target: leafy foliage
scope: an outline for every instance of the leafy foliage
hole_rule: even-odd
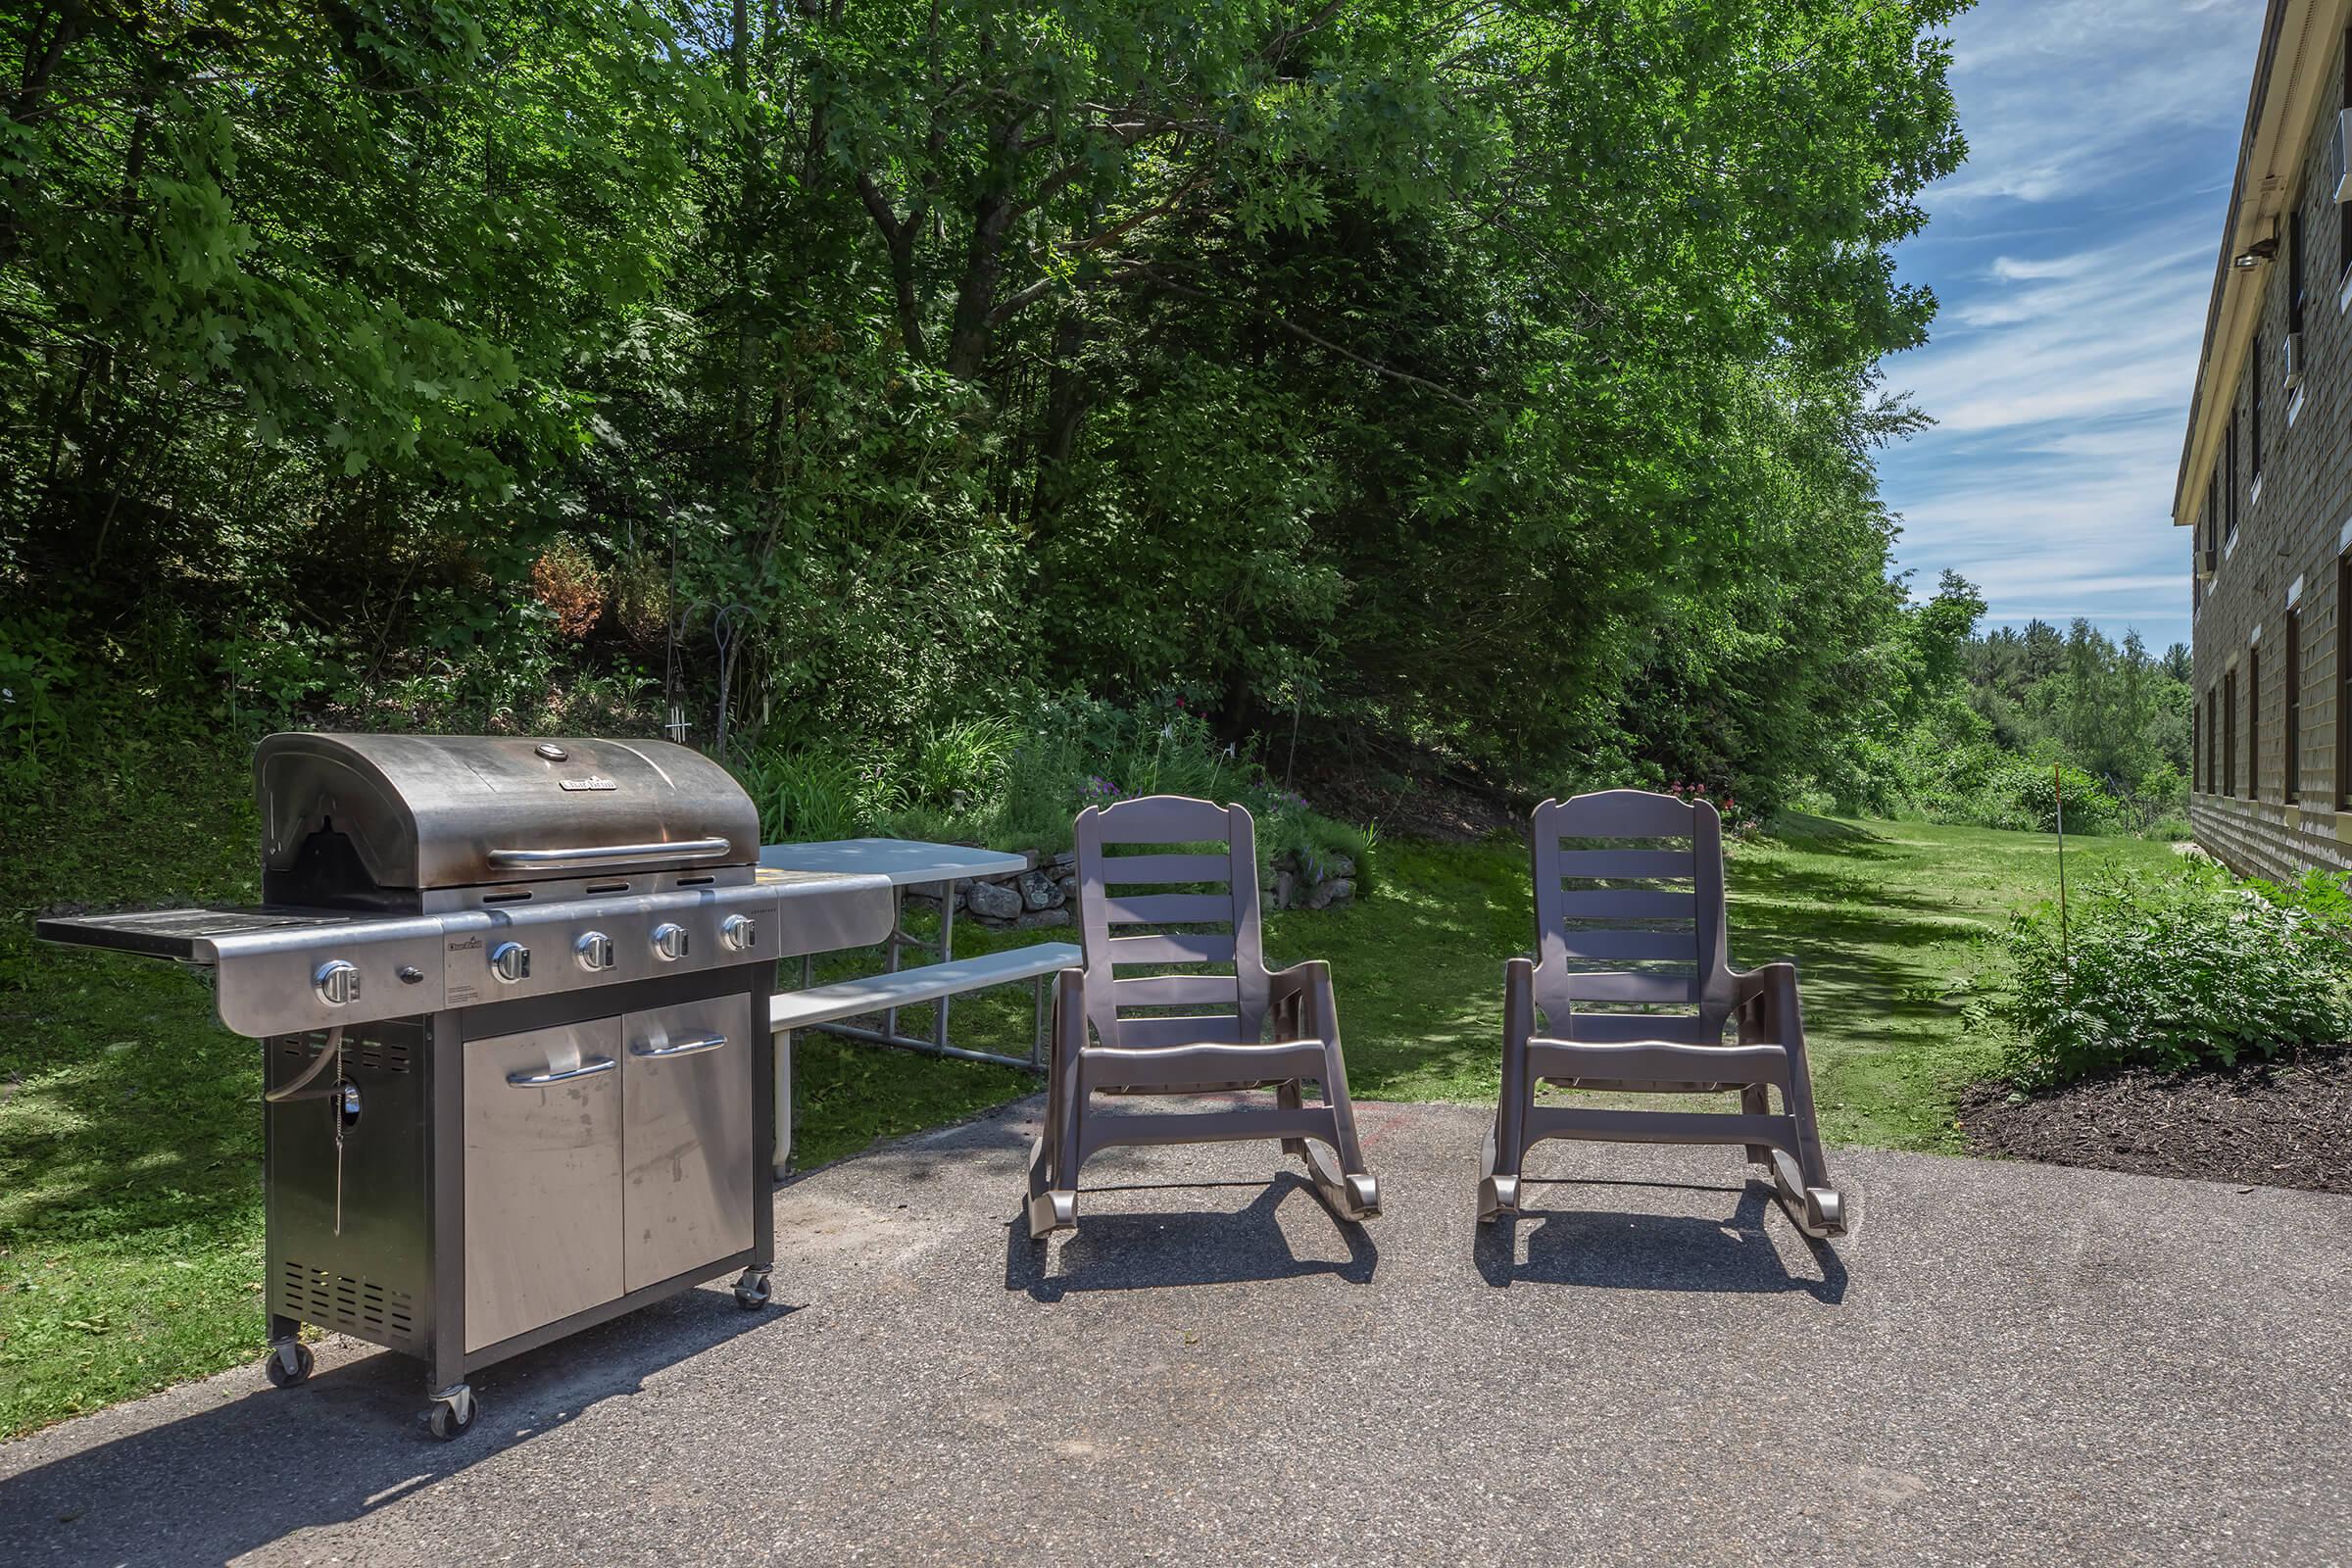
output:
[[[2279,1056],[2307,1044],[2340,1042],[2352,1033],[2352,952],[2344,890],[2322,877],[2299,889],[2237,883],[2215,866],[2186,861],[2168,872],[2096,876],[2071,900],[2063,935],[2057,906],[2047,904],[2014,919],[2007,938],[2016,977],[2010,1005],[2020,1036],[2007,1066],[2013,1079],[2040,1087],[2139,1065],[2170,1071]]]
[[[1037,701],[1020,722],[959,721],[919,733],[904,750],[874,749],[856,757],[828,745],[770,749],[755,755],[739,771],[761,813],[762,836],[775,841],[831,839],[871,834],[984,843],[1001,849],[1056,852],[1069,847],[1074,816],[1084,808],[1143,795],[1173,794],[1245,805],[1256,821],[1260,858],[1268,867],[1288,856],[1318,871],[1340,856],[1355,862],[1360,888],[1369,889],[1376,833],[1322,815],[1230,744],[1221,746],[1185,698],[1172,696],[1132,708],[1071,693]]]
[[[1876,390],[1878,357],[1921,340],[1935,302],[1893,278],[1888,248],[1923,222],[1916,193],[1960,159],[1938,28],[1957,3],[1456,5],[842,0],[786,7],[606,0],[550,9],[495,0],[203,0],[163,13],[36,0],[0,25],[0,588],[44,599],[51,621],[7,615],[22,699],[0,736],[11,770],[39,769],[79,692],[115,687],[239,734],[269,722],[654,729],[673,708],[735,761],[822,745],[909,760],[960,719],[1020,722],[1035,694],[1077,687],[1131,707],[1187,690],[1221,745],[1298,729],[1308,748],[1427,754],[1512,787],[1690,778],[1766,808],[1835,761],[1878,698],[1872,656],[1900,620],[1867,452],[1915,418]],[[83,678],[54,680],[61,643]]]
[[[2192,699],[2187,649],[2177,644],[2160,659],[2150,656],[2134,632],[2116,643],[2080,618],[2066,636],[2040,620],[1977,636],[1973,628],[1984,606],[1972,585],[1947,570],[1936,598],[1906,612],[1902,634],[1886,646],[1885,667],[1869,683],[1884,694],[1875,719],[1820,777],[1821,791],[1839,808],[1886,816],[1912,811],[1937,822],[2050,832],[2058,826],[2061,791],[2068,832],[2129,832],[2183,838]]]

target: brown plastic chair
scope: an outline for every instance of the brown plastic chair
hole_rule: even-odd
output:
[[[1540,961],[1514,957],[1506,967],[1501,1101],[1486,1144],[1478,1210],[1482,1224],[1517,1210],[1526,1151],[1544,1139],[1743,1145],[1749,1160],[1769,1167],[1782,1204],[1804,1233],[1821,1239],[1845,1234],[1844,1206],[1828,1174],[1816,1120],[1793,963],[1784,961],[1741,972],[1729,967],[1720,819],[1712,805],[1621,789],[1541,804],[1532,818]],[[1535,1086],[1546,1080],[1566,1088],[1642,1093],[1738,1091],[1738,1114],[1535,1105]],[[1653,841],[1641,848],[1562,848],[1562,839]],[[1726,1022],[1737,1022],[1737,1044],[1724,1043]],[[1781,1111],[1769,1108],[1773,1088],[1780,1090]]]
[[[1085,967],[1060,971],[1055,988],[1046,1127],[1030,1155],[1028,1217],[1033,1240],[1075,1225],[1076,1181],[1082,1164],[1103,1147],[1275,1138],[1304,1161],[1317,1191],[1342,1218],[1358,1221],[1379,1213],[1377,1183],[1364,1167],[1349,1103],[1328,964],[1318,959],[1270,973],[1262,962],[1253,823],[1246,808],[1159,795],[1084,810],[1074,823]],[[1104,1113],[1094,1104],[1097,1095],[1162,1095],[1272,1089],[1272,1104],[1209,1111]],[[1321,1104],[1305,1104],[1301,1085],[1310,1078],[1321,1085]],[[1168,846],[1219,845],[1215,853],[1164,853]],[[1113,847],[1152,846],[1152,853],[1112,855]]]

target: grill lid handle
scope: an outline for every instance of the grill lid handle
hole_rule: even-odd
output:
[[[488,852],[488,859],[495,864],[520,867],[587,865],[657,858],[700,859],[725,855],[733,848],[730,839],[721,837],[659,843],[545,849],[494,849]]]

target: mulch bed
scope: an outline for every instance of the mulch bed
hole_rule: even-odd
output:
[[[2003,1083],[1978,1083],[1961,1099],[1960,1123],[1970,1152],[2134,1173],[2181,1177],[2246,1186],[2265,1185],[2352,1194],[2352,1048],[2336,1047],[2269,1064],[2169,1076],[2151,1072],[2132,1072],[2022,1098]]]

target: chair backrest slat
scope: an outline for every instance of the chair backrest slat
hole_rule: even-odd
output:
[[[1711,805],[1642,791],[1618,790],[1543,803],[1533,815],[1538,931],[1537,1001],[1551,1031],[1600,1044],[1668,1035],[1719,1039],[1732,1003],[1726,948],[1720,819]],[[1689,1008],[1681,1014],[1629,1016],[1577,1008],[1576,1003]]]
[[[1103,863],[1107,886],[1146,886],[1195,883],[1225,884],[1231,869],[1227,855],[1176,854],[1105,856]]]
[[[1114,965],[1212,963],[1230,963],[1236,959],[1236,943],[1232,935],[1212,935],[1187,932],[1110,938],[1104,946],[1106,961]]]
[[[1108,925],[1147,924],[1218,923],[1231,920],[1232,901],[1228,894],[1162,894],[1105,898],[1103,905],[1104,919]]]
[[[1114,981],[1114,1000],[1120,1007],[1153,1007],[1206,1004],[1234,1004],[1239,998],[1236,978],[1227,974],[1187,973],[1125,977]]]
[[[1563,890],[1560,895],[1560,912],[1568,920],[1689,920],[1696,918],[1696,896],[1688,892],[1660,892],[1632,888],[1579,889]]]
[[[1560,873],[1562,877],[1688,880],[1692,876],[1691,858],[1688,853],[1648,850],[1621,851],[1575,850],[1559,852]]]
[[[1240,1044],[1237,1015],[1227,1013],[1208,1015],[1121,1016],[1118,1026],[1120,1048],[1145,1049],[1200,1044]]]
[[[1250,1043],[1262,1039],[1267,986],[1262,955],[1253,823],[1246,809],[1183,797],[1147,797],[1081,811],[1075,825],[1088,1019],[1100,1044],[1144,1049],[1195,1043]],[[1137,1015],[1137,1009],[1230,1007],[1232,1011],[1183,1017]],[[1113,853],[1128,845],[1184,847],[1142,854]],[[1136,974],[1137,967],[1186,972]],[[1195,846],[1222,845],[1221,852],[1204,853]],[[1152,888],[1183,888],[1177,892],[1135,892]]]

